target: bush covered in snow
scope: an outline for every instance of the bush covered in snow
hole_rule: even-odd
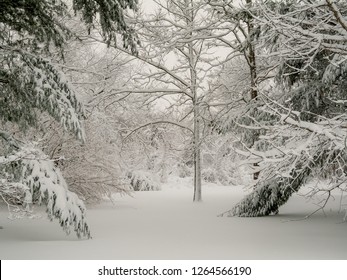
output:
[[[127,173],[127,177],[134,191],[156,191],[161,190],[161,187],[159,183],[159,180],[156,175],[153,174],[147,171],[137,170],[139,171],[132,171]]]

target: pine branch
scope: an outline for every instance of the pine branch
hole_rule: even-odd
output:
[[[47,214],[50,219],[57,219],[65,232],[69,234],[72,227],[78,237],[91,237],[88,223],[86,222],[85,213],[86,210],[83,202],[79,199],[75,193],[69,191],[67,184],[59,169],[54,166],[54,161],[50,160],[42,151],[31,144],[26,144],[15,139],[7,132],[0,130],[0,137],[5,140],[7,145],[15,148],[16,152],[12,154],[8,155],[4,158],[0,157],[0,171],[4,170],[8,173],[12,173],[15,182],[5,182],[7,188],[14,184],[15,186],[19,187],[23,190],[29,190],[32,197],[39,196],[38,202],[45,202]]]
[[[267,180],[258,182],[255,186],[253,192],[248,195],[240,202],[231,209],[219,215],[220,216],[228,216],[251,217],[264,216],[272,214],[277,214],[280,206],[284,205],[288,201],[292,194],[298,191],[308,178],[312,171],[312,168],[315,164],[321,158],[323,154],[319,149],[314,156],[312,161],[304,155],[302,155],[295,159],[296,163],[291,169],[288,177],[274,176]]]

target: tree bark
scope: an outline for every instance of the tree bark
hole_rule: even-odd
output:
[[[250,73],[250,95],[252,101],[258,97],[257,82],[257,78],[256,57],[253,43],[254,41],[254,31],[253,20],[251,15],[248,15],[247,22],[248,42],[247,46],[248,50],[247,57]],[[257,171],[253,174],[253,179],[256,180],[259,178],[260,173],[261,172]],[[246,3],[249,9],[252,5],[252,0],[246,0]],[[259,167],[259,163],[252,163],[255,168]],[[255,135],[253,140],[253,144],[256,140],[255,137],[257,136]]]
[[[194,53],[193,41],[188,44],[190,75],[190,89],[192,98],[193,106],[193,119],[194,117],[193,126],[193,145],[194,167],[194,190],[193,201],[198,202],[202,200],[201,174],[201,162],[200,139],[200,129],[199,124],[200,114],[198,97],[197,86],[196,63],[196,56]],[[194,15],[193,6],[193,0],[185,0],[187,11],[187,25],[193,30]],[[190,36],[192,37],[194,33],[190,32]]]
[[[194,104],[194,141],[194,193],[193,200],[194,202],[198,202],[202,200],[202,196],[201,177],[201,162],[200,141],[199,120],[199,109],[198,104]]]
[[[196,62],[197,58],[194,52],[193,41],[188,44],[189,63],[190,83],[190,90],[192,98],[193,106],[193,146],[194,168],[194,190],[193,201],[198,202],[202,200],[201,183],[201,168],[200,135],[200,129],[199,125],[200,113],[198,96],[197,87]],[[185,0],[187,24],[187,28],[191,28],[193,31],[194,25],[194,17],[193,0]],[[193,38],[193,34],[192,30],[189,34]]]

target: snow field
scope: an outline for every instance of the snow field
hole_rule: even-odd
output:
[[[307,203],[303,196],[296,195],[280,210],[280,215],[257,218],[218,218],[218,214],[229,209],[243,197],[244,193],[242,187],[218,186],[211,184],[203,186],[203,203],[192,203],[192,192],[190,179],[172,179],[164,186],[162,191],[133,193],[133,197],[115,195],[114,203],[106,202],[100,205],[89,206],[87,216],[91,228],[93,240],[78,240],[73,233],[67,237],[57,223],[48,221],[42,212],[42,219],[25,219],[12,221],[7,218],[8,214],[4,208],[0,212],[0,226],[0,259],[347,259],[347,246],[346,223],[342,223],[343,213],[338,213],[339,206],[338,199],[329,204],[324,213],[320,211],[308,219],[297,221],[318,208],[311,202]]]

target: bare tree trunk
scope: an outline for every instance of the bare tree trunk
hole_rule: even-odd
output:
[[[199,122],[200,114],[198,98],[197,87],[196,62],[196,57],[194,52],[193,41],[188,44],[189,57],[190,75],[190,82],[191,80],[190,89],[192,97],[193,107],[193,119],[194,117],[193,126],[194,124],[193,132],[193,143],[194,165],[194,190],[193,201],[198,202],[202,200],[201,175],[201,162],[200,139],[200,133]],[[185,0],[187,11],[187,24],[193,30],[194,15],[193,2],[192,0]],[[193,33],[191,31],[189,36],[193,37]]]
[[[194,192],[193,201],[197,201],[197,202],[202,200],[201,176],[201,160],[200,145],[200,141],[199,120],[199,108],[195,98],[194,107],[194,141]]]

